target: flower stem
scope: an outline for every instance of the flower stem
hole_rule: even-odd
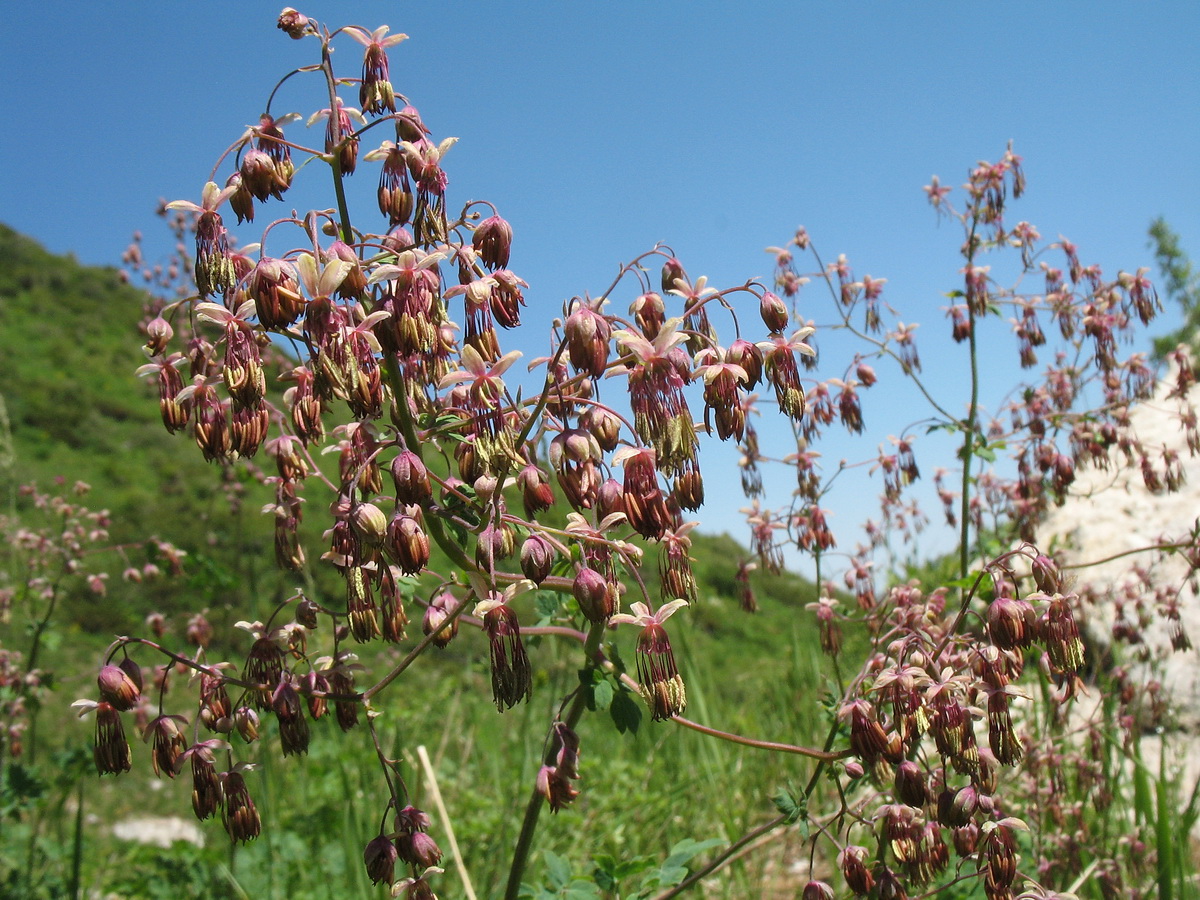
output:
[[[524,871],[527,863],[544,798],[535,786],[527,805],[520,832],[517,839],[504,896],[506,900],[517,900]],[[590,669],[596,665],[595,660],[605,629],[604,622],[591,624],[584,647],[585,668]],[[584,712],[587,702],[587,693],[580,688],[576,693],[562,721],[569,728],[573,730]],[[546,764],[553,763],[552,746],[545,760]]]
[[[978,413],[979,383],[978,352],[976,330],[976,314],[973,304],[967,302],[969,323],[970,400],[967,417],[963,425],[964,435],[961,453],[962,471],[960,518],[959,577],[965,580],[969,572],[970,556],[970,527],[971,465],[973,460]],[[977,219],[973,218],[966,244],[967,250],[966,269],[969,273],[973,267],[977,244],[976,237],[976,223]],[[962,594],[966,596],[966,588],[962,587]]]

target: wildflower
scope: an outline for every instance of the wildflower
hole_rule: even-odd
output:
[[[330,686],[330,693],[347,697],[355,694],[353,669],[359,667],[351,662],[355,657],[351,654],[341,653],[336,664],[326,670]],[[335,716],[339,726],[344,733],[357,725],[360,701],[353,699],[338,699],[334,701]]]
[[[507,268],[512,244],[512,229],[508,222],[497,215],[493,215],[477,225],[472,236],[472,246],[485,266],[494,271]]]
[[[400,859],[411,865],[424,868],[436,865],[442,857],[442,852],[435,842],[427,833],[430,823],[428,815],[421,810],[411,806],[407,806],[397,811],[394,819],[395,843]]]
[[[1039,623],[1041,635],[1054,668],[1061,673],[1074,673],[1084,664],[1084,648],[1068,597],[1056,593],[1046,599]]]
[[[555,766],[543,765],[539,770],[536,779],[536,789],[548,801],[551,811],[555,813],[571,804],[579,792],[573,785],[570,778],[562,770]]]
[[[326,119],[325,152],[332,162],[336,157],[339,172],[344,175],[351,175],[355,171],[359,147],[359,139],[354,134],[354,122],[365,126],[365,120],[360,111],[352,107],[346,107],[338,97],[335,110],[331,110],[327,108],[314,113],[309,119],[306,125],[310,126],[319,119]]]
[[[196,255],[194,269],[194,276],[197,289],[202,298],[214,293],[224,294],[237,280],[229,245],[228,234],[218,209],[235,191],[236,187],[221,188],[214,182],[208,182],[203,189],[201,203],[197,204],[190,201],[173,201],[165,205],[168,210],[180,209],[196,214],[195,232],[196,236]]]
[[[675,287],[668,292],[684,299],[685,309],[683,328],[687,335],[687,350],[694,355],[704,349],[716,346],[716,334],[708,319],[706,304],[706,299],[719,294],[715,288],[707,287],[707,276],[699,276],[694,285],[686,283],[686,279],[677,280]]]
[[[603,456],[599,443],[591,433],[582,429],[565,429],[551,440],[548,455],[551,467],[555,470],[559,485],[571,506],[577,509],[590,509],[595,505],[601,481],[599,466]]]
[[[810,326],[806,326],[794,332],[789,339],[778,335],[767,341],[760,342],[756,345],[763,352],[765,376],[775,390],[780,409],[793,420],[798,421],[803,417],[805,410],[805,397],[795,359],[796,354],[815,359],[816,351],[803,340],[816,330]]]
[[[871,703],[860,698],[843,707],[839,712],[839,718],[850,720],[850,743],[852,749],[865,765],[872,765],[888,750],[889,740],[886,732],[875,716],[875,710]]]
[[[443,623],[452,616],[460,603],[451,592],[442,592],[433,598],[427,607],[423,622],[423,631],[426,635],[434,634],[433,642],[436,646],[445,648],[458,633],[458,617],[453,618],[448,626],[443,627]]]
[[[254,301],[256,314],[262,327],[271,330],[283,330],[293,325],[304,311],[305,302],[300,290],[296,268],[289,261],[264,257],[258,261],[248,277],[245,284],[247,296]]]
[[[545,473],[535,465],[531,463],[523,467],[517,477],[517,484],[521,491],[523,503],[527,518],[532,519],[536,513],[549,509],[554,504],[554,496]]]
[[[665,720],[683,712],[686,707],[686,695],[684,683],[678,671],[669,640],[662,623],[681,608],[688,605],[684,599],[675,599],[661,606],[653,614],[645,603],[636,602],[631,605],[632,614],[616,614],[609,620],[613,624],[634,624],[643,628],[637,643],[636,657],[640,692],[651,710],[653,721]]]
[[[838,863],[848,887],[857,895],[865,895],[875,886],[875,880],[867,866],[868,851],[866,847],[852,845],[847,847],[839,854]]]
[[[364,852],[364,864],[368,875],[373,885],[382,882],[390,885],[394,878],[394,871],[398,856],[398,852],[392,840],[384,834],[380,834],[366,845]]]
[[[614,585],[610,585],[603,576],[594,569],[584,566],[578,571],[573,581],[572,592],[582,613],[589,622],[596,623],[608,621],[617,609],[618,594]]]
[[[641,441],[655,448],[659,468],[667,475],[674,475],[695,455],[697,444],[693,421],[682,390],[690,379],[688,358],[679,345],[687,341],[687,334],[680,330],[682,320],[672,319],[666,322],[652,342],[628,330],[618,330],[612,334],[619,345],[633,357],[634,363],[629,372],[629,385],[635,428]]]
[[[311,33],[315,33],[315,24],[307,17],[292,8],[288,7],[283,9],[278,18],[277,27],[285,32],[290,37],[297,40]]]
[[[699,523],[685,523],[674,529],[665,531],[663,537],[663,547],[659,557],[659,575],[663,595],[684,599],[690,604],[697,600],[698,586],[692,565],[693,559],[688,555],[692,543],[688,533]]]
[[[233,715],[233,726],[245,742],[251,743],[259,738],[259,718],[257,713],[253,708],[244,706],[236,709]]]
[[[404,639],[406,627],[409,620],[404,607],[404,597],[401,586],[401,576],[397,568],[389,565],[382,565],[380,569],[380,605],[381,631],[383,639],[390,643],[397,643]]]
[[[530,662],[520,637],[520,626],[516,615],[506,603],[508,597],[501,598],[498,594],[492,596],[476,605],[476,615],[482,614],[485,630],[488,634],[493,698],[499,711],[510,708],[523,700],[528,700],[532,693],[532,671]]]
[[[1024,751],[1020,741],[1016,734],[1009,710],[1009,700],[1011,695],[1022,696],[1014,687],[999,688],[988,691],[987,708],[989,743],[992,752],[1002,765],[1013,766],[1020,762],[1024,755]]]
[[[384,110],[396,112],[394,90],[389,79],[389,65],[386,49],[408,39],[404,33],[386,36],[389,29],[385,24],[369,33],[364,29],[352,25],[342,30],[365,47],[360,94],[360,103],[364,111],[376,115],[382,114]]]
[[[612,330],[608,320],[600,311],[605,302],[604,297],[596,300],[576,301],[562,326],[570,363],[577,372],[586,372],[594,378],[602,377],[608,364],[609,344]]]
[[[143,734],[143,740],[152,742],[152,766],[156,775],[164,774],[173,779],[177,773],[180,759],[186,748],[186,741],[178,723],[186,725],[187,721],[184,717],[175,715],[160,715],[150,722]]]
[[[129,745],[126,739],[119,712],[108,702],[102,701],[78,700],[71,705],[77,708],[81,716],[92,710],[96,712],[96,724],[93,755],[98,774],[118,774],[129,771],[131,767],[131,754]]]
[[[415,204],[415,200],[409,176],[407,157],[402,147],[390,141],[383,141],[380,147],[367,153],[363,158],[368,161],[383,160],[377,192],[377,202],[381,213],[388,218],[390,227],[405,225],[410,221]]]
[[[780,335],[787,327],[789,319],[786,305],[777,295],[769,291],[765,291],[760,301],[760,315],[769,332]]]
[[[223,811],[223,824],[233,842],[246,843],[258,837],[261,831],[261,822],[260,817],[241,772],[250,768],[251,764],[237,763],[233,770],[223,773],[221,778],[225,804]]]
[[[418,455],[410,450],[403,450],[396,456],[391,465],[391,473],[393,478],[397,503],[423,505],[428,503],[432,498],[431,486],[427,469]]]
[[[624,510],[630,523],[636,531],[648,540],[659,540],[671,524],[670,517],[663,494],[658,484],[655,453],[653,449],[626,447],[614,453],[612,462],[624,466]]]
[[[523,575],[534,583],[540,585],[549,574],[555,560],[555,553],[551,543],[539,534],[531,534],[523,543],[520,555],[520,564]]]
[[[213,816],[220,807],[222,802],[221,784],[214,767],[214,749],[230,749],[230,744],[220,740],[208,740],[193,745],[183,752],[179,761],[181,767],[185,760],[189,761],[192,774],[192,803],[194,812],[198,819],[202,821]]]
[[[135,374],[139,376],[155,374],[158,386],[160,415],[167,432],[173,433],[185,427],[189,419],[192,405],[186,398],[181,400],[179,396],[184,387],[181,375],[176,366],[182,359],[181,354],[174,354],[164,360],[156,360],[140,367]]]
[[[294,387],[289,387],[284,396],[284,402],[289,411],[289,418],[298,438],[306,445],[311,442],[320,442],[325,434],[324,424],[322,420],[323,402],[314,392],[314,376],[311,370],[306,367],[298,367],[284,377],[297,383]]]
[[[294,173],[294,166],[291,160],[290,148],[285,141],[282,126],[298,119],[299,114],[291,113],[276,119],[264,113],[260,118],[259,125],[253,130],[256,137],[256,149],[266,154],[270,159],[273,166],[273,181],[268,192],[276,198],[281,198],[283,193],[290,187]]]
[[[578,755],[579,741],[577,735],[561,722],[556,722],[552,729],[553,740],[549,756],[553,761],[542,766],[537,774],[536,785],[537,789],[547,801],[552,812],[556,812],[570,805],[580,792],[571,783],[579,778],[578,765]]]
[[[672,256],[664,264],[661,271],[661,281],[662,291],[666,293],[676,289],[680,285],[686,287],[688,283],[687,277],[681,262]]]
[[[910,807],[919,809],[923,807],[928,799],[924,772],[918,764],[910,760],[905,760],[896,768],[895,783],[895,796],[903,803]]]
[[[347,612],[351,633],[356,641],[364,643],[380,635],[380,631],[377,618],[377,607],[372,588],[370,573],[362,566],[352,566],[345,572],[347,589]]]
[[[141,694],[141,688],[121,666],[109,664],[102,668],[97,678],[101,699],[107,702],[115,709],[119,711],[127,711],[133,708]]]
[[[662,296],[655,292],[648,292],[636,298],[630,306],[630,311],[639,330],[650,340],[654,340],[665,321],[665,309]]]
[[[1017,854],[1016,838],[1013,832],[1015,828],[1029,830],[1022,820],[1009,817],[996,822],[988,822],[983,829],[984,844],[979,856],[980,867],[984,872],[984,887],[989,900],[996,900],[1012,896],[1009,890],[1016,876]]]
[[[989,634],[993,643],[1002,650],[1010,650],[1018,648],[1029,648],[1038,635],[1038,626],[1034,606],[1027,600],[1006,596],[999,596],[988,606],[987,617]]]
[[[430,555],[429,539],[422,528],[418,517],[398,511],[386,526],[386,547],[405,575],[419,575],[428,562]]]
[[[732,350],[723,351],[719,348],[705,348],[696,358],[697,363],[703,361],[695,371],[704,380],[705,424],[711,429],[710,414],[715,413],[717,435],[723,440],[733,437],[740,441],[745,433],[745,411],[740,401],[739,391],[743,387],[751,387],[752,379],[746,368],[736,362]],[[757,367],[757,374],[761,375],[761,352],[753,345],[741,340],[742,348],[751,348],[750,352],[744,352],[738,357]]]
[[[304,705],[301,701],[300,696],[290,678],[285,677],[280,681],[272,695],[272,708],[278,720],[283,756],[307,753],[310,734],[308,725],[304,715]]]

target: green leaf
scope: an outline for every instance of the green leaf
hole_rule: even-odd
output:
[[[662,886],[672,886],[677,885],[687,877],[688,869],[683,866],[669,866],[665,864],[659,869],[658,876],[658,883]]]
[[[780,813],[786,816],[788,825],[793,824],[806,816],[806,804],[796,800],[788,789],[781,789],[770,798]]]
[[[597,885],[590,881],[576,880],[569,885],[560,895],[567,900],[599,900],[601,895]]]
[[[622,689],[613,696],[609,710],[611,716],[618,731],[623,734],[628,733],[634,736],[639,729],[643,715],[641,707],[633,698],[629,691]]]
[[[547,620],[554,616],[560,610],[560,603],[558,595],[547,591],[540,591],[535,594],[535,608],[539,618]]]
[[[594,685],[592,691],[592,709],[602,711],[609,709],[612,703],[614,696],[614,692],[612,684],[606,680],[602,680]]]
[[[565,888],[571,878],[570,864],[566,859],[549,850],[544,850],[543,855],[546,866],[548,879],[552,886],[557,889]]]
[[[710,839],[703,841],[698,841],[688,838],[679,842],[672,847],[669,855],[663,867],[684,864],[698,855],[716,847],[724,845],[724,841],[720,839]]]

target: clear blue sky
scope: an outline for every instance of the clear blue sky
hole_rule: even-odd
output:
[[[885,297],[921,322],[925,358],[946,350],[940,295],[956,286],[955,231],[937,224],[920,191],[933,172],[957,186],[974,160],[997,157],[1011,138],[1026,162],[1029,193],[1012,215],[1038,224],[1045,238],[1065,234],[1108,273],[1150,264],[1145,227],[1163,214],[1200,257],[1200,62],[1200,3],[924,3],[410,3],[312,2],[297,8],[328,24],[390,25],[411,38],[391,52],[394,84],[418,106],[435,135],[462,138],[447,159],[452,201],[492,200],[517,232],[512,267],[530,283],[528,320],[572,295],[603,290],[619,264],[661,241],[669,241],[692,275],[706,274],[720,287],[771,274],[764,246],[783,242],[803,222],[829,259],[845,251],[857,273],[889,278]],[[156,198],[197,198],[216,156],[256,118],[271,86],[289,68],[311,62],[311,42],[292,42],[274,28],[275,2],[82,3],[47,0],[12,6],[3,32],[5,138],[0,144],[0,220],[88,263],[114,264],[135,228],[154,238]],[[738,501],[710,479],[721,523]],[[340,63],[345,74],[358,74],[357,46],[347,41]],[[373,192],[375,174],[363,172],[358,189]],[[316,104],[284,105],[307,115]]]

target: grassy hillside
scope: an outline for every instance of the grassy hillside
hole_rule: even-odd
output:
[[[259,584],[258,568],[243,561],[270,552],[270,535],[257,511],[268,495],[238,468],[222,469],[204,463],[185,435],[169,435],[162,426],[153,389],[133,373],[145,360],[139,348],[138,324],[142,316],[143,294],[122,282],[116,270],[82,266],[72,258],[50,254],[32,240],[0,224],[0,431],[11,443],[11,453],[0,461],[0,494],[5,509],[17,506],[16,488],[31,481],[48,491],[58,478],[91,484],[87,506],[112,512],[111,541],[123,545],[157,535],[189,553],[189,570],[207,575],[190,583],[193,593],[180,598],[178,588],[147,584],[121,594],[119,603],[106,605],[102,618],[85,604],[73,604],[71,612],[86,630],[125,631],[152,609],[170,612],[222,605],[274,586]],[[242,512],[231,514],[229,496],[243,496]]]

